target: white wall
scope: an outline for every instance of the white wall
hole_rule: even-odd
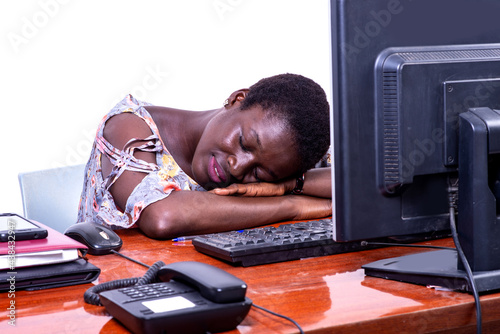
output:
[[[138,98],[159,105],[197,110],[204,110],[219,107],[232,91],[251,85],[260,78],[286,72],[297,73],[310,77],[324,87],[331,101],[329,19],[329,0],[44,0],[5,0],[0,3],[0,138],[2,146],[0,172],[0,212],[23,212],[17,173],[86,162],[97,123],[117,101],[130,92]]]

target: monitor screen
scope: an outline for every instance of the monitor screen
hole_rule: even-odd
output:
[[[500,2],[495,0],[331,0],[332,54],[332,103],[333,191],[334,239],[338,241],[364,240],[392,236],[427,234],[450,229],[450,197],[458,197],[458,223],[465,250],[477,270],[500,269],[500,258],[500,254],[488,255],[484,264],[482,259],[490,248],[500,249],[500,230],[495,227],[476,227],[472,222],[478,211],[489,211],[495,222],[499,211],[496,207],[497,181],[499,177],[495,136],[500,111],[500,22],[497,17],[500,10]],[[486,235],[492,240],[481,247],[478,240]],[[485,142],[479,133],[478,124],[484,124]],[[481,209],[475,208],[485,197],[489,200]],[[483,156],[476,151],[487,150]],[[485,187],[477,185],[484,181]]]

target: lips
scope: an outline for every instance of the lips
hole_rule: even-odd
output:
[[[208,174],[211,180],[216,183],[222,183],[226,182],[227,179],[225,173],[223,169],[217,161],[215,157],[216,156],[211,156],[209,162],[208,170]]]

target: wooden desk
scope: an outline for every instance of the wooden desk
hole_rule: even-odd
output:
[[[118,232],[124,242],[122,253],[150,265],[159,259],[166,263],[191,260],[212,264],[229,272],[245,281],[248,285],[247,296],[256,304],[295,319],[307,333],[403,333],[436,332],[460,334],[475,332],[475,314],[473,297],[464,293],[441,291],[419,286],[364,276],[361,265],[384,258],[424,251],[419,249],[389,248],[245,268],[232,266],[196,252],[190,242],[182,243],[152,240],[133,230]],[[92,284],[37,291],[18,291],[15,298],[17,311],[15,328],[7,324],[7,293],[0,294],[0,333],[118,333],[127,332],[125,328],[107,314],[104,308],[85,304],[83,294]],[[102,269],[98,282],[104,282],[121,278],[142,276],[147,269],[112,253],[104,256],[88,256],[89,261]],[[253,308],[238,328],[230,333],[298,333],[297,329],[287,321]],[[482,296],[484,333],[500,332],[500,293]],[[452,241],[447,239],[432,242],[432,244],[451,246]]]

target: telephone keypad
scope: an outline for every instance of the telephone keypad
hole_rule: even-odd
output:
[[[163,282],[161,283],[156,283],[145,285],[134,286],[121,289],[117,290],[129,297],[130,299],[123,302],[133,302],[139,300],[153,298],[163,297],[172,295],[176,294],[185,293],[193,291],[192,289],[181,289],[177,290],[172,288]]]

